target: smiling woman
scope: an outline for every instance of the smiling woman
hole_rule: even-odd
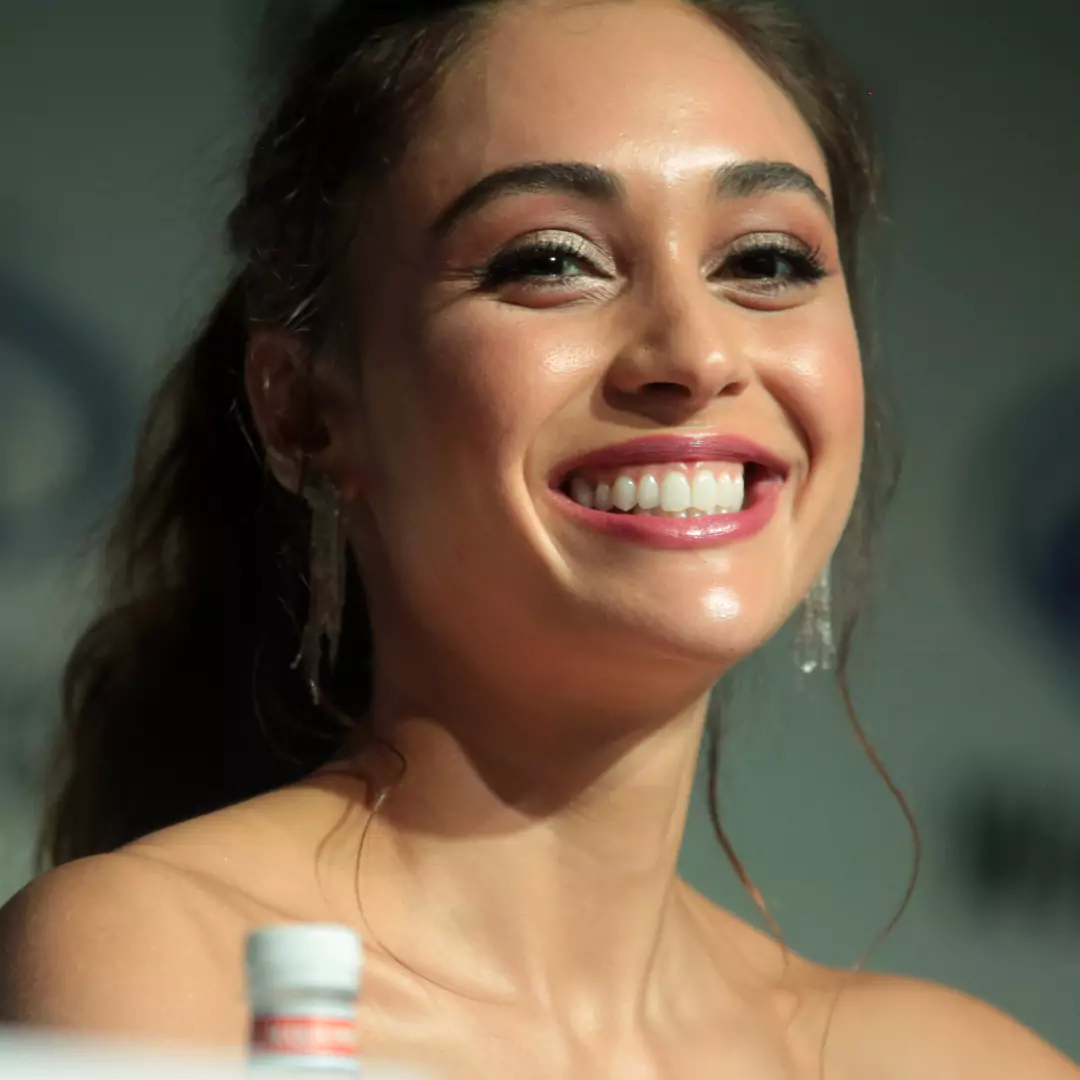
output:
[[[448,1076],[910,1080],[958,1076],[1066,1080],[1078,1071],[1018,1024],[967,997],[912,980],[850,975],[814,964],[694,893],[675,870],[711,688],[780,628],[835,558],[842,680],[871,524],[882,504],[880,426],[865,384],[856,288],[859,233],[874,205],[875,163],[851,90],[815,39],[769,5],[718,0],[521,0],[464,2],[340,3],[315,30],[253,150],[229,234],[238,274],[196,342],[167,380],[147,421],[133,488],[109,545],[109,602],[70,660],[63,782],[47,832],[54,868],[17,897],[0,918],[0,1019],[242,1045],[241,945],[248,930],[267,921],[337,922],[356,928],[368,949],[360,1046],[367,1056],[408,1058]]]

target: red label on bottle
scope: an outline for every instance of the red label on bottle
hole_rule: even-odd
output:
[[[264,1055],[316,1056],[342,1058],[354,1057],[358,1051],[355,1021],[344,1018],[308,1017],[290,1016],[286,1017],[262,1016],[255,1019],[252,1027],[251,1046],[252,1052]]]

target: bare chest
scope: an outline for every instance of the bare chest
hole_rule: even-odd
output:
[[[360,1008],[360,1043],[363,1055],[412,1063],[442,1080],[636,1080],[822,1080],[814,1050],[807,1039],[790,1039],[763,1024],[719,1022],[713,1027],[667,1031],[617,1040],[594,1036],[585,1041],[570,1036],[539,1016],[524,1018],[508,1008],[468,1002],[445,1002],[434,992],[424,1000],[397,1002],[371,988]],[[825,1080],[841,1079],[826,1071]]]
[[[619,1042],[595,1038],[578,1042],[541,1017],[522,1018],[515,1009],[483,1003],[447,1000],[437,992],[404,995],[380,986],[377,978],[366,984],[357,1012],[360,1058],[399,1062],[416,1068],[433,1080],[695,1080],[849,1080],[831,1067],[820,1073],[819,1039],[770,1031],[766,1025],[717,1022],[715,1029],[677,1030]],[[214,1043],[244,1052],[248,1041],[250,1021],[241,978],[232,964],[222,971],[221,985],[207,996],[203,1035]]]

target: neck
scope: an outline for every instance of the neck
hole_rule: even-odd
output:
[[[592,729],[517,699],[479,708],[474,696],[448,720],[445,708],[435,718],[384,687],[376,694],[375,721],[408,764],[373,818],[360,878],[365,916],[375,937],[396,957],[431,981],[469,996],[536,1006],[576,1027],[631,1025],[655,996],[694,966],[693,924],[676,871],[708,696],[701,691],[659,720],[647,724],[640,714],[627,718],[621,730],[610,715]],[[392,912],[409,913],[398,925]]]

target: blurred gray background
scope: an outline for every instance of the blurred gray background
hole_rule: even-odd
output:
[[[852,677],[859,715],[919,820],[926,848],[921,884],[906,917],[869,966],[939,980],[995,1002],[1080,1059],[1080,342],[1080,199],[1077,195],[1080,7],[1070,0],[1016,6],[934,1],[802,0],[867,85],[885,149],[890,220],[874,281],[878,344],[899,408],[907,464],[878,569],[878,600],[861,636]],[[107,512],[125,478],[136,419],[146,397],[225,278],[220,232],[257,95],[257,0],[0,0],[0,656],[0,901],[29,878],[43,753],[57,716],[57,672],[94,599],[89,531]],[[850,964],[868,947],[903,897],[912,850],[902,816],[861,752],[828,680],[797,682],[786,634],[740,676],[728,723],[721,784],[723,816],[735,844],[793,947],[825,963]],[[712,837],[699,800],[685,844],[684,871],[698,886],[744,915],[753,913]]]

